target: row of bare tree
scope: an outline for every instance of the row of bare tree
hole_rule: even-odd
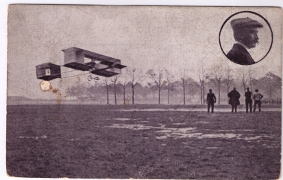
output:
[[[243,88],[242,91],[243,93],[248,86],[252,91],[256,88],[263,89],[264,93],[266,93],[271,100],[274,94],[279,90],[281,90],[281,78],[271,73],[267,73],[265,77],[257,78],[254,77],[254,70],[251,68],[242,69],[236,72],[235,72],[228,66],[214,66],[210,69],[206,69],[202,64],[198,72],[198,80],[185,76],[185,72],[181,77],[177,78],[167,70],[157,70],[149,69],[146,73],[142,73],[141,69],[133,68],[127,68],[125,72],[120,75],[109,78],[99,78],[93,86],[79,85],[69,87],[66,92],[68,96],[90,99],[95,97],[99,94],[101,96],[106,95],[106,103],[110,104],[109,98],[110,96],[110,92],[113,92],[115,105],[118,104],[117,100],[117,96],[123,95],[123,104],[129,104],[128,93],[131,97],[131,104],[135,104],[135,99],[137,96],[136,91],[143,98],[148,98],[152,100],[157,96],[157,103],[161,105],[161,100],[164,96],[166,91],[166,100],[168,104],[177,97],[182,97],[182,103],[186,105],[186,101],[191,102],[192,99],[198,98],[197,102],[205,105],[205,95],[210,88],[214,90],[218,96],[218,104],[221,104],[221,94],[227,94],[232,88],[234,86]]]

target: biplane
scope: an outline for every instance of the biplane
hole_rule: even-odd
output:
[[[72,47],[67,49],[62,50],[64,53],[64,65],[62,66],[76,70],[84,71],[88,71],[93,74],[106,77],[110,77],[121,73],[121,69],[127,67],[121,64],[121,60],[117,59],[107,56],[95,53],[90,51],[75,47]],[[36,66],[36,71],[37,77],[38,79],[42,79],[48,81],[53,80],[51,79],[61,78],[61,66],[51,63],[46,63]]]

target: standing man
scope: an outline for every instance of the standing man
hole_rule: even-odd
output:
[[[212,89],[209,89],[209,93],[207,95],[207,99],[208,109],[208,113],[210,112],[210,108],[211,106],[211,111],[213,114],[214,110],[214,103],[216,103],[216,97],[214,93],[213,94]]]
[[[242,65],[250,65],[255,63],[254,59],[252,57],[248,51],[249,49],[254,48],[255,48],[258,43],[258,29],[263,27],[263,25],[257,21],[249,18],[245,18],[240,18],[234,19],[231,21],[231,25],[233,30],[234,36],[234,38],[236,42],[233,46],[231,50],[228,52],[227,57],[229,59],[235,63]]]
[[[237,111],[237,105],[241,104],[240,103],[239,98],[240,98],[240,94],[236,89],[236,87],[234,87],[234,89],[230,92],[228,94],[229,99],[230,97],[229,102],[229,103],[232,107],[232,111],[230,112],[234,112],[234,109],[236,113]]]
[[[248,113],[248,109],[250,108],[250,112],[252,113],[252,92],[248,90],[250,89],[248,87],[247,90],[245,93],[245,99],[246,109],[246,113]]]
[[[256,108],[256,104],[258,104],[259,110],[260,113],[261,111],[261,100],[263,97],[263,95],[258,92],[258,89],[256,89],[255,92],[256,92],[253,97],[254,101],[254,108],[253,112],[255,112]]]

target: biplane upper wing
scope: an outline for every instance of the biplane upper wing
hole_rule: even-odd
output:
[[[63,51],[65,55],[64,58],[65,62],[65,66],[68,67],[75,69],[82,70],[84,71],[89,70],[89,64],[84,63],[84,58],[88,58],[91,59],[92,62],[97,61],[99,61],[101,65],[102,64],[109,66],[109,68],[115,64],[116,67],[120,69],[121,69],[127,66],[125,66],[121,65],[121,60],[110,57],[86,50],[80,48],[74,47],[72,47],[67,49],[61,50]]]

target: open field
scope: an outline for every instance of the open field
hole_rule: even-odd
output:
[[[281,114],[280,107],[263,107],[263,113],[246,114],[242,108],[240,113],[230,113],[227,106],[220,106],[213,115],[205,112],[205,106],[175,106],[139,105],[133,106],[81,105],[16,105],[7,107],[7,172],[10,176],[25,177],[46,177],[93,178],[163,178],[210,179],[275,179],[279,177],[280,170],[281,134]]]

